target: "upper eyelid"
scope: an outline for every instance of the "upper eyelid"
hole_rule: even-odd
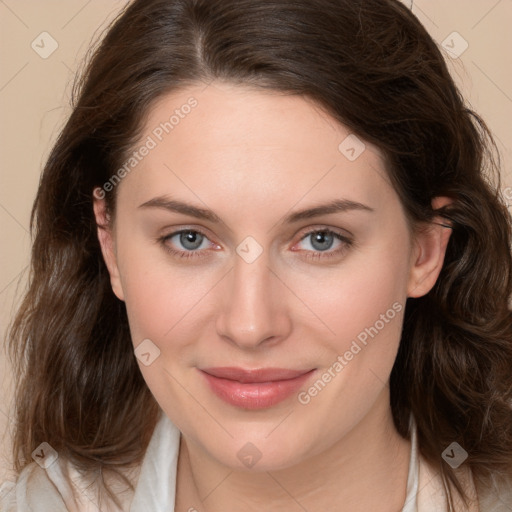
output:
[[[315,232],[324,232],[322,231],[331,232],[337,234],[346,238],[352,238],[353,235],[345,229],[325,226],[321,226],[319,227],[307,228],[303,231],[301,230],[302,235],[298,235],[302,238],[301,239]]]

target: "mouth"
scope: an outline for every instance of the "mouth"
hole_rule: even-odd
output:
[[[295,370],[279,368],[264,368],[249,370],[232,367],[215,367],[198,369],[204,377],[214,394],[229,404],[246,409],[262,409],[271,407],[283,401],[299,389],[317,369],[303,370]]]

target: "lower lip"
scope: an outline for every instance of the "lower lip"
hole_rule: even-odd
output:
[[[262,409],[270,407],[281,402],[300,389],[315,370],[310,371],[293,379],[260,383],[243,383],[236,381],[216,377],[201,371],[213,392],[220,398],[231,405],[247,409]]]

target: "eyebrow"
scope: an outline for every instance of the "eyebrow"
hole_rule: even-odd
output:
[[[352,211],[359,211],[374,212],[374,209],[362,203],[346,199],[336,199],[326,203],[315,206],[288,214],[281,223],[291,224],[303,220],[327,214]],[[140,205],[139,208],[157,208],[179,213],[215,223],[223,223],[222,219],[211,210],[202,208],[165,196],[161,196],[152,199]]]

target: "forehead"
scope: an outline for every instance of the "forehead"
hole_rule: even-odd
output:
[[[301,201],[340,197],[364,202],[381,203],[393,192],[386,173],[383,155],[377,147],[357,137],[345,126],[337,122],[312,101],[303,97],[214,81],[211,85],[199,84],[168,94],[157,101],[148,113],[142,134],[133,151],[150,148],[139,152],[136,164],[121,185],[130,201],[141,203],[156,195],[180,193],[192,199],[195,194],[216,203],[229,200],[230,204],[248,207],[268,206],[273,199],[283,201],[290,207]]]

